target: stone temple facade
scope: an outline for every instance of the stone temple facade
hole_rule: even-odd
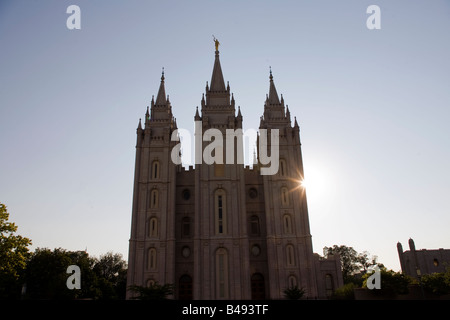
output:
[[[289,110],[277,92],[271,71],[269,85],[259,129],[266,129],[269,138],[263,148],[258,147],[255,157],[256,162],[252,168],[238,162],[236,149],[242,148],[242,136],[236,135],[233,154],[225,149],[226,129],[243,129],[243,119],[240,109],[236,110],[234,98],[229,86],[224,83],[217,42],[211,80],[201,100],[201,109],[193,112],[196,123],[196,139],[204,152],[212,144],[211,137],[197,137],[209,129],[216,129],[224,135],[223,163],[207,164],[203,158],[193,167],[186,168],[172,160],[172,151],[177,152],[178,141],[172,141],[172,134],[177,128],[171,104],[165,90],[165,78],[163,73],[157,97],[151,101],[151,107],[147,109],[144,124],[138,121],[134,189],[129,253],[128,285],[148,286],[154,283],[175,285],[174,299],[283,299],[285,288],[297,286],[306,290],[305,297],[309,299],[326,298],[343,283],[339,257],[324,259],[313,253],[305,189],[300,185],[304,175],[298,122],[295,118],[293,126]],[[271,150],[272,146],[279,149],[278,168],[274,174],[260,174],[269,164],[261,162],[263,149]],[[278,144],[269,133],[278,128]],[[214,150],[211,154],[216,157],[219,150]],[[234,161],[224,161],[228,157]]]

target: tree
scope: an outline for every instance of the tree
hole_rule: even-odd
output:
[[[161,285],[156,282],[151,284],[147,287],[133,285],[128,287],[129,290],[134,292],[138,295],[132,299],[145,300],[166,300],[168,296],[174,293],[174,284],[167,284]]]
[[[409,291],[408,287],[412,282],[412,278],[400,272],[396,272],[392,270],[388,270],[384,267],[380,269],[381,286],[380,290],[371,290],[373,293],[388,296],[400,294],[407,294]],[[367,281],[373,272],[368,272],[363,275],[363,288],[367,288]]]
[[[9,214],[5,205],[0,202],[0,287],[0,298],[8,298],[12,299],[20,297],[21,288],[23,283],[23,275],[26,265],[26,261],[30,254],[28,247],[32,243],[30,239],[15,234],[18,228],[14,223],[8,222]]]
[[[97,285],[99,292],[96,298],[103,299],[125,299],[126,289],[126,282],[127,266],[126,262],[122,259],[122,255],[118,253],[116,254],[109,252],[104,255],[101,255],[99,259],[96,260],[93,270],[97,277]]]
[[[353,247],[349,247],[344,245],[339,246],[335,245],[332,247],[324,247],[323,251],[325,259],[330,255],[339,254],[340,258],[343,278],[345,284],[350,283],[354,283],[360,286],[362,283],[361,279],[357,275],[360,273],[366,273],[368,266],[378,265],[381,269],[384,265],[377,262],[377,256],[373,256],[369,259],[369,254],[366,250],[362,253],[358,253]]]
[[[425,291],[429,292],[435,295],[441,295],[450,294],[450,268],[447,268],[445,273],[435,273],[423,275],[421,278],[421,285],[424,287]]]
[[[285,297],[290,300],[298,300],[302,298],[305,293],[306,292],[304,288],[298,288],[298,286],[292,286],[288,288],[286,288],[283,292]]]
[[[37,248],[27,263],[26,278],[26,283],[27,287],[26,294],[26,298],[31,299],[70,299],[95,298],[95,275],[92,270],[94,260],[84,251],[70,251],[60,248],[55,249],[52,251],[47,248]],[[66,282],[70,274],[67,274],[67,268],[71,265],[76,265],[80,267],[81,277],[81,289],[75,289],[71,290],[67,287]]]
[[[89,256],[87,252],[83,251],[70,251],[60,248],[54,249],[53,251],[47,248],[38,248],[32,255],[28,262],[26,273],[27,289],[26,298],[31,299],[125,299],[126,277],[126,263],[120,254],[115,254],[109,252],[98,259]],[[67,274],[67,267],[74,264],[80,268],[81,289],[72,289],[67,288],[66,282],[70,274]]]

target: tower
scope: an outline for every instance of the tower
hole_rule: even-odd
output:
[[[284,288],[295,286],[307,288],[309,296],[317,296],[316,279],[306,197],[305,189],[301,185],[304,175],[298,122],[296,118],[292,127],[289,108],[285,105],[283,97],[279,98],[273,78],[272,72],[270,69],[269,84],[269,93],[266,97],[263,116],[261,118],[259,129],[266,129],[268,137],[271,131],[278,130],[278,141],[275,142],[268,138],[268,149],[271,150],[272,143],[278,143],[279,156],[277,173],[273,175],[264,175],[263,180],[265,203],[265,211],[267,231],[267,244],[269,275],[269,282],[271,298],[275,299],[280,298],[280,294]],[[258,150],[259,155],[262,150]]]
[[[172,108],[169,98],[165,93],[165,78],[163,70],[156,102],[152,96],[150,112],[147,106],[143,129],[140,120],[137,130],[136,157],[131,230],[129,247],[128,272],[128,284],[147,286],[154,282],[165,283],[174,283],[174,250],[175,246],[174,235],[176,166],[171,160],[171,152],[176,143],[171,140],[172,132],[177,128],[175,119],[172,113]],[[126,295],[130,298],[130,291]]]

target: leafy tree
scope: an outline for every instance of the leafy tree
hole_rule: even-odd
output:
[[[92,298],[95,291],[93,284],[95,280],[95,276],[92,270],[93,260],[86,252],[82,251],[71,252],[61,248],[54,249],[53,251],[47,248],[37,248],[27,264],[26,279],[27,288],[26,293],[26,298],[33,299],[63,299]],[[81,289],[68,289],[66,284],[67,278],[71,275],[66,273],[69,265],[76,265],[80,267],[81,277]]]
[[[359,286],[363,285],[359,274],[366,272],[368,267],[376,264],[381,268],[385,266],[381,263],[377,263],[377,256],[373,256],[369,259],[369,254],[366,250],[362,253],[358,253],[353,247],[349,247],[344,245],[339,246],[335,245],[332,247],[324,247],[323,251],[325,259],[332,255],[339,254],[340,258],[343,278],[345,284],[349,283],[353,283]]]
[[[174,284],[167,284],[161,285],[156,282],[151,284],[147,287],[133,285],[128,287],[129,290],[134,292],[138,295],[133,299],[144,300],[166,300],[168,296],[174,293]]]
[[[31,299],[125,299],[126,277],[126,262],[121,259],[122,255],[109,252],[98,259],[90,257],[86,251],[70,251],[60,248],[52,250],[46,248],[42,249],[38,248],[32,255],[28,262],[26,274],[27,286],[27,291],[26,298]],[[69,276],[66,272],[69,265],[76,265],[80,268],[81,278],[81,288],[71,290],[67,288],[66,282]]]
[[[101,255],[99,259],[96,260],[93,270],[97,277],[97,286],[99,290],[96,298],[103,299],[125,299],[126,289],[126,281],[127,267],[126,262],[122,259],[122,255],[118,253],[116,254],[109,252],[104,255]]]
[[[354,290],[356,286],[353,282],[349,282],[343,286],[339,288],[338,288],[333,292],[332,299],[339,300],[354,300],[355,296],[354,294]]]
[[[402,294],[407,294],[409,291],[408,287],[412,282],[412,278],[400,272],[396,272],[392,270],[388,270],[384,267],[380,269],[381,290],[373,290],[371,291],[377,294],[389,295]],[[363,287],[367,288],[367,281],[369,277],[374,273],[372,272],[367,272],[363,277]]]
[[[447,268],[446,272],[442,273],[435,273],[431,274],[423,275],[421,279],[421,283],[425,290],[426,291],[436,295],[441,295],[450,294],[450,268]]]
[[[283,292],[285,297],[290,300],[298,300],[302,298],[305,293],[306,292],[304,288],[298,288],[298,286],[292,286],[288,288],[286,288]]]
[[[23,275],[26,265],[26,261],[30,254],[28,247],[31,243],[30,239],[15,234],[18,228],[14,223],[8,222],[9,214],[5,205],[0,202],[0,287],[0,298],[16,298],[20,297],[21,288],[23,283]]]

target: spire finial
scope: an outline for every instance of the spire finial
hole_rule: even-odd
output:
[[[213,40],[215,44],[215,51],[218,52],[219,50],[218,51],[220,43],[218,40],[218,38],[217,40],[213,34],[212,37],[213,35]]]
[[[270,74],[269,79],[272,80],[273,80],[272,69],[271,71],[271,66],[269,66]]]
[[[164,75],[164,67],[162,67],[162,74],[161,79],[163,82],[165,78]]]

